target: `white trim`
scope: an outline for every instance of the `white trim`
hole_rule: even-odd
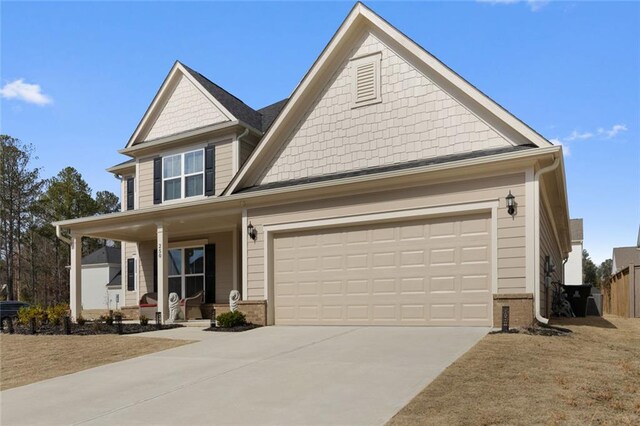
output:
[[[134,180],[134,210],[136,210],[140,208],[139,203],[139,184],[140,178],[139,180],[140,172],[139,174],[140,161],[136,159],[135,168],[135,175],[133,176]],[[125,180],[125,196],[126,194],[127,189],[126,182],[126,178]],[[125,204],[126,202],[126,197],[122,197],[125,199]]]
[[[529,167],[525,172],[525,245],[525,257],[526,261],[525,268],[525,288],[527,293],[533,293],[535,286],[535,259],[534,255],[535,251],[535,205],[535,191],[534,172],[533,167]]]
[[[275,316],[273,295],[270,290],[273,285],[273,273],[271,264],[273,260],[273,242],[274,234],[287,231],[306,230],[328,228],[344,225],[367,224],[412,219],[427,218],[433,216],[452,213],[466,214],[475,212],[488,211],[491,215],[491,234],[490,238],[492,263],[491,270],[491,286],[493,294],[498,293],[497,254],[497,210],[499,206],[499,200],[485,200],[474,202],[391,211],[330,218],[274,224],[269,225],[263,224],[263,235],[264,247],[263,251],[264,263],[264,295],[268,308],[268,325],[273,324]],[[489,303],[491,312],[489,318],[493,318],[493,297]]]
[[[238,172],[239,166],[240,141],[239,141],[237,137],[233,139],[232,144],[232,176],[233,176]]]
[[[162,203],[181,201],[187,199],[205,196],[205,148],[198,148],[187,151],[183,151],[173,154],[164,153],[161,157],[162,165],[161,191]],[[201,151],[202,157],[202,169],[198,172],[186,173],[185,167],[186,155],[196,153]],[[186,179],[189,177],[196,176],[198,175],[202,175],[202,194],[198,194],[189,196],[186,195]],[[165,181],[177,179],[180,181],[180,197],[168,200],[165,200]],[[180,171],[179,175],[166,178],[165,173],[166,168],[165,164],[165,160],[174,157],[180,157]],[[214,165],[214,174],[215,172],[215,163]]]
[[[203,246],[209,244],[209,243],[208,239],[198,239],[196,240],[191,240],[172,242],[169,243],[168,246],[169,249],[182,248],[190,248],[196,246]]]
[[[240,231],[242,239],[242,255],[241,253],[242,261],[242,300],[248,300],[248,237],[246,232],[248,224],[247,210],[246,208],[242,210],[242,216],[241,227]]]
[[[239,290],[238,275],[238,259],[239,255],[238,251],[237,236],[238,232],[237,226],[232,229],[232,248],[233,256],[232,260],[233,274],[232,281],[234,290]]]

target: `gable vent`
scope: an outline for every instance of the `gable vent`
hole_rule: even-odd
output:
[[[380,65],[381,53],[370,55],[352,60],[353,77],[352,101],[353,107],[357,107],[371,104],[381,102],[380,91]]]

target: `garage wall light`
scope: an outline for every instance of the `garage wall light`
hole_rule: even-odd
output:
[[[250,222],[248,226],[247,227],[247,233],[250,239],[251,238],[254,242],[257,238],[257,230]]]
[[[509,191],[509,193],[506,197],[507,210],[509,215],[514,216],[516,211],[515,208],[516,205],[515,200],[515,196],[512,195],[511,191]]]

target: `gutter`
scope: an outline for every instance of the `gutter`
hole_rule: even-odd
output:
[[[61,226],[57,224],[56,225],[56,234],[57,238],[71,246],[72,245],[72,241],[68,238],[62,235],[61,230]]]
[[[539,170],[534,175],[534,183],[535,187],[534,196],[534,225],[535,229],[534,236],[534,252],[536,261],[534,271],[534,312],[536,320],[543,324],[548,324],[549,319],[541,316],[540,311],[540,255],[540,196],[539,179],[541,175],[554,170],[560,165],[561,151],[559,155],[555,153],[553,154],[554,162],[550,165]]]

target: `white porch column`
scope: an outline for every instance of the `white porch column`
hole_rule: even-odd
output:
[[[161,314],[162,322],[165,322],[168,318],[169,313],[168,296],[168,233],[164,226],[162,223],[157,223],[157,267],[158,289],[158,310]]]
[[[82,271],[81,267],[82,251],[82,235],[74,234],[72,232],[71,238],[70,275],[70,302],[71,316],[75,321],[82,311],[82,290],[81,275]]]

